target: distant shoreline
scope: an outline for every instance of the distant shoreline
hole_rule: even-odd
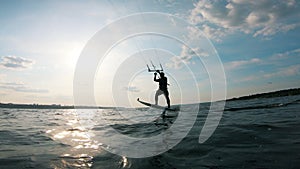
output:
[[[0,103],[0,108],[4,108],[21,109],[76,109],[74,108],[79,109],[115,109],[115,107],[105,107],[97,106],[99,107],[93,106],[72,106],[66,105],[68,106],[63,106],[55,104],[50,105],[34,104],[22,104],[4,103]]]
[[[268,98],[281,97],[285,96],[300,95],[300,88],[295,88],[291,89],[288,89],[276,91],[264,93],[256,94],[245,96],[238,97],[234,98],[228,99],[226,101],[243,100],[255,99],[264,98]]]
[[[39,104],[24,104],[4,103],[0,103],[0,108],[5,108],[24,109],[76,109],[114,109],[117,107],[105,107],[99,106],[101,107],[91,106],[77,106],[71,105],[73,106],[68,105],[66,106],[62,106],[58,104],[45,105]],[[246,100],[253,99],[269,98],[278,97],[289,96],[296,95],[300,95],[300,88],[296,88],[292,89],[288,89],[271,92],[256,94],[228,99],[226,101]]]

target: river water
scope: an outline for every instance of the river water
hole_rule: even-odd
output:
[[[176,117],[161,121],[159,114],[162,112],[146,111],[143,115],[143,109],[124,109],[120,110],[112,109],[104,109],[95,111],[112,124],[109,125],[98,124],[97,118],[88,118],[91,128],[83,127],[78,111],[85,114],[85,110],[61,109],[0,109],[0,168],[6,169],[41,168],[81,168],[110,169],[119,168],[154,169],[158,168],[169,169],[187,169],[191,168],[196,169],[205,168],[209,169],[246,168],[276,168],[295,169],[300,168],[300,96],[275,97],[274,98],[227,101],[222,118],[215,132],[206,142],[199,144],[198,139],[209,109],[209,103],[200,104],[200,108],[196,120],[188,134],[181,142],[164,153],[150,157],[140,158],[132,158],[111,153],[107,150],[111,144],[103,144],[100,139],[92,139],[91,133],[101,132],[109,135],[112,127],[123,135],[146,138],[156,135],[169,128],[176,122]],[[139,151],[151,151],[146,146]],[[127,118],[122,118],[119,112],[125,113]],[[137,117],[144,117],[144,122],[139,121]],[[121,144],[123,140],[110,140]],[[183,123],[178,129],[187,125]],[[128,119],[135,121],[128,123]],[[128,145],[133,147],[136,145]]]

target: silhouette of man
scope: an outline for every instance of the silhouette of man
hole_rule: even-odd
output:
[[[159,75],[160,73],[160,78],[157,79],[157,74],[155,71],[154,76],[154,80],[155,82],[159,82],[159,88],[156,92],[155,97],[155,103],[157,106],[158,102],[158,96],[162,94],[164,94],[165,97],[168,105],[168,108],[170,108],[170,104],[169,93],[167,88],[168,82],[167,83],[167,78],[165,77],[163,72],[159,72],[158,70]]]

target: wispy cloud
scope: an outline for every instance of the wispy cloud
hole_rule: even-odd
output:
[[[236,78],[239,79],[236,81],[241,82],[247,82],[255,80],[262,78],[256,75],[251,75],[249,76],[244,77],[240,78]]]
[[[254,75],[252,75],[240,78],[234,78],[237,79],[236,82],[249,82],[255,80],[264,79],[268,79],[281,77],[285,77],[296,76],[300,75],[300,64],[296,64],[298,65],[293,65],[285,68],[281,68],[277,70],[273,70],[275,71],[271,73],[261,73]]]
[[[33,60],[17,56],[2,56],[0,59],[0,66],[4,68],[11,69],[17,69],[15,70],[22,69],[26,69],[31,67],[35,62]]]
[[[269,58],[272,60],[278,60],[287,59],[291,57],[299,57],[300,53],[300,48],[294,50],[288,51],[281,53],[274,54],[274,55]]]
[[[134,86],[127,86],[129,87],[124,87],[123,89],[130,92],[140,92],[140,89],[138,87]]]
[[[238,31],[248,34],[252,34],[254,37],[259,36],[270,36],[275,34],[279,32],[286,32],[296,28],[300,26],[298,19],[300,15],[300,11],[299,6],[295,0],[278,1],[270,0],[259,1],[237,0],[231,0],[227,1],[223,0],[214,0],[210,1],[206,0],[202,0],[195,4],[195,8],[191,12],[189,19],[192,23],[200,27],[200,29],[205,30],[205,33],[210,37],[216,40],[220,40],[219,37],[227,33]]]
[[[253,64],[257,64],[262,62],[262,60],[257,58],[252,58],[254,59],[246,60],[242,60],[234,61],[226,63],[225,64],[225,68],[227,71],[230,70],[241,68],[244,66],[250,65]]]
[[[34,93],[48,93],[49,91],[45,89],[43,89],[33,88],[28,86],[23,83],[9,82],[5,82],[7,83],[0,83],[0,88],[5,89],[9,89],[17,92]]]
[[[278,71],[272,73],[266,74],[263,75],[264,78],[280,77],[292,76],[299,75],[300,75],[300,64],[296,64],[298,65],[293,65],[286,68],[282,68]]]
[[[270,72],[261,71],[261,72],[254,75],[247,76],[243,76],[238,78],[235,78],[237,82],[247,82],[255,80],[264,79],[276,78],[281,77],[287,77],[296,76],[300,75],[300,64],[298,60],[294,60],[291,65],[287,66],[285,62],[291,61],[291,59],[298,58],[300,54],[300,49],[295,49],[293,50],[292,50],[280,53],[277,53],[264,59],[256,59],[256,58],[248,60],[242,60],[225,63],[225,69],[228,71],[234,71],[237,69],[243,68],[244,66],[248,66],[255,65],[257,70],[258,69],[257,64],[265,66],[266,65],[277,65],[278,67],[272,69],[272,71]]]
[[[0,74],[0,80],[2,80],[8,75],[5,74]]]
[[[293,60],[292,65],[288,66],[286,65],[287,63],[291,64],[291,59],[294,59],[299,57],[300,53],[300,48],[292,50],[291,50],[280,53],[277,53],[273,55],[264,57],[264,59],[252,58],[254,59],[244,60],[239,60],[228,62],[224,64],[226,70],[229,75],[231,71],[235,71],[248,67],[255,66],[255,70],[259,69],[259,65],[263,66],[270,65],[277,65],[278,67],[273,69],[272,72],[267,72],[263,71],[258,74],[244,77],[236,78],[238,82],[245,82],[266,78],[281,77],[286,76],[286,77],[290,76],[294,76],[299,74],[300,64],[298,60]]]
[[[8,94],[6,93],[2,93],[1,91],[0,96],[6,96]]]

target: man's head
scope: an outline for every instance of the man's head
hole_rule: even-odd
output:
[[[163,77],[164,77],[164,73],[162,72],[160,72],[160,76]]]

